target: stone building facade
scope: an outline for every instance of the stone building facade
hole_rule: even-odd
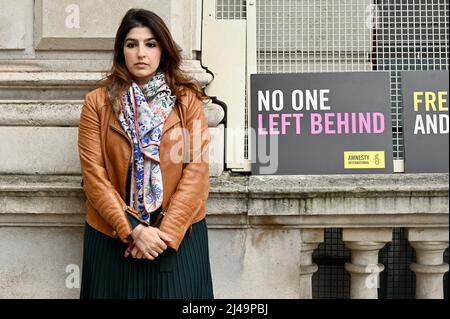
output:
[[[448,264],[443,261],[443,252],[448,246],[448,174],[403,174],[401,148],[395,149],[397,173],[389,175],[248,176],[248,143],[243,132],[232,135],[225,128],[244,129],[248,118],[247,106],[248,74],[280,72],[373,70],[373,63],[366,57],[373,51],[372,40],[373,30],[363,23],[373,12],[373,1],[345,0],[337,7],[334,1],[282,0],[283,6],[275,10],[269,0],[132,0],[128,1],[88,0],[0,0],[0,173],[0,290],[0,298],[78,298],[84,216],[84,197],[80,184],[81,177],[77,149],[77,128],[84,94],[91,90],[111,66],[111,53],[115,32],[122,16],[130,7],[141,7],[154,11],[163,17],[183,51],[184,61],[183,68],[204,85],[207,93],[214,98],[204,105],[212,138],[211,156],[211,191],[207,206],[214,290],[217,298],[312,298],[312,277],[318,268],[312,257],[328,228],[342,228],[342,240],[353,254],[344,268],[351,274],[351,298],[377,298],[377,285],[371,283],[385,267],[378,260],[378,251],[392,240],[392,228],[403,227],[410,245],[416,250],[417,260],[410,266],[416,275],[416,298],[443,298],[442,276],[448,271]],[[270,47],[270,39],[283,33],[289,24],[305,31],[294,41],[287,36],[278,44],[287,48],[298,42],[307,54],[283,60]],[[348,27],[340,29],[341,43],[330,42],[326,35],[332,33],[339,21]],[[269,23],[267,16],[278,17],[278,24]],[[311,24],[304,22],[313,17]],[[352,42],[355,33],[359,38]],[[448,48],[446,54],[448,70]]]

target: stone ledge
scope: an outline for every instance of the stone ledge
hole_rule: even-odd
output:
[[[69,192],[71,193],[82,194],[81,181],[81,176],[61,175],[0,175],[0,195],[5,195],[11,193],[32,193],[37,192],[43,195],[46,193],[65,193]]]
[[[413,196],[421,196],[430,192],[437,195],[448,196],[449,192],[449,174],[413,174],[371,175],[328,175],[294,176],[235,176],[227,172],[218,177],[211,177],[211,194],[216,195],[225,194],[241,197],[255,197],[259,194],[263,195],[272,194],[277,197],[283,195],[289,199],[291,194],[296,194],[301,198],[305,196],[309,198],[314,195],[326,194],[330,195],[335,194],[339,196],[346,193],[356,194],[360,193],[369,194],[373,192],[378,193],[388,193],[394,195],[398,193],[407,193]],[[74,189],[81,191],[81,176],[63,175],[0,175],[0,192],[15,191],[35,189],[44,190],[58,188],[59,190]],[[369,181],[370,186],[361,187],[362,181]],[[420,186],[418,182],[425,183]],[[282,179],[283,185],[279,185]]]
[[[45,72],[39,72],[27,70],[19,70],[17,71],[12,71],[0,72],[0,87],[30,86],[35,87],[48,87],[66,85],[70,87],[77,86],[94,86],[96,82],[104,77],[108,70],[100,71],[102,72],[82,71],[59,71],[53,72],[49,71]],[[213,80],[213,76],[201,67],[200,61],[194,60],[185,60],[180,67],[203,85],[206,85]]]
[[[448,195],[449,187],[449,173],[445,174],[394,174],[372,175],[319,175],[277,176],[251,176],[249,179],[249,196],[257,198],[264,198],[267,196],[277,198],[304,198],[315,197],[320,194],[332,194],[335,196],[341,196],[350,193],[354,196],[381,196],[397,196],[400,194],[405,194],[413,196],[436,195],[443,196]]]
[[[211,177],[211,189],[207,207],[207,218],[211,228],[318,228],[341,227],[351,228],[360,227],[448,227],[448,184],[447,191],[442,183],[448,178],[448,174],[430,174],[406,175],[403,186],[387,182],[384,176],[370,176],[379,198],[363,198],[353,197],[349,188],[342,192],[338,191],[339,185],[344,187],[353,176],[330,176],[308,176],[294,177],[300,180],[305,179],[325,185],[325,180],[331,178],[334,182],[331,191],[324,186],[316,188],[316,193],[300,193],[308,199],[287,198],[279,203],[280,190],[274,199],[265,198],[261,200],[249,195],[256,192],[250,188],[249,177],[243,176],[234,176],[224,173],[221,177]],[[82,225],[84,221],[84,195],[80,184],[81,176],[1,175],[0,180],[0,225],[18,226],[23,225],[54,225],[65,226]],[[429,188],[422,193],[418,190],[406,197],[402,197],[403,189],[409,189],[416,180],[428,180]],[[292,194],[295,190],[287,187],[284,194]],[[386,188],[381,194],[379,188],[384,184]],[[400,192],[399,198],[393,198],[396,192]],[[365,194],[370,194],[371,189],[367,188]],[[361,195],[355,185],[356,194]],[[431,191],[433,187],[440,190]],[[268,189],[263,193],[267,196]],[[434,195],[430,197],[430,190]],[[271,177],[275,180],[279,177]]]
[[[22,60],[0,60],[0,72],[105,72],[111,68],[112,61],[112,51],[109,53],[99,52],[91,53],[91,59],[80,59],[80,52],[72,53],[71,57],[62,55],[62,59],[44,59]],[[111,56],[108,60],[104,58],[105,53]]]
[[[247,197],[248,189],[248,176],[233,176],[229,173],[225,173],[219,177],[215,177],[210,179],[211,187],[210,191],[214,194],[219,194],[223,195],[227,194],[239,197]]]
[[[41,101],[37,102],[25,101],[0,101],[0,126],[72,126],[74,127],[79,125],[79,120],[81,112],[83,101],[80,100],[76,101]]]
[[[5,155],[0,162],[0,174],[11,175],[26,175],[30,174],[51,175],[81,175],[80,163],[77,145],[78,131],[77,127],[44,127],[34,126],[22,127],[0,126],[0,153]]]
[[[0,100],[0,126],[63,126],[76,127],[78,126],[83,103],[83,100],[62,100],[38,101]],[[204,103],[204,108],[209,127],[217,127],[224,117],[224,111],[219,105],[207,103]]]
[[[24,100],[38,101],[47,100],[78,100],[83,99],[86,93],[95,88],[97,82],[103,78],[106,74],[107,70],[103,72],[64,71],[44,72],[36,72],[36,67],[31,65],[29,70],[20,69],[4,72],[0,72],[0,94],[4,100],[16,100],[19,95]],[[202,68],[199,60],[184,60],[181,67],[204,87],[213,80],[212,75]]]
[[[33,88],[36,87],[46,87],[66,85],[69,87],[78,86],[90,86],[95,85],[96,82],[102,78],[104,74],[101,72],[0,72],[0,87],[30,86]]]

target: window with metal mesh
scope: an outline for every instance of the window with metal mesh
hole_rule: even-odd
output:
[[[373,60],[374,70],[387,71],[391,72],[391,99],[392,107],[394,158],[403,159],[404,155],[402,107],[402,93],[400,77],[400,72],[406,70],[448,70],[449,36],[448,30],[449,14],[449,0],[377,0],[374,13],[376,17],[374,37]]]
[[[345,263],[350,261],[351,251],[346,247],[342,241],[342,229],[329,228],[325,230],[325,235],[324,242],[320,244],[313,254],[313,260],[318,266],[318,271],[312,276],[312,293],[313,299],[347,299],[350,295],[350,275],[344,268]]]
[[[449,272],[446,272],[443,279],[444,281],[444,299],[449,299]],[[447,248],[444,253],[444,263],[449,263],[449,252],[448,248]]]
[[[258,73],[289,73],[335,71],[363,71],[372,69],[370,58],[372,43],[372,34],[370,14],[366,11],[371,2],[366,0],[346,0],[340,1],[318,0],[259,0],[257,4],[257,67]]]
[[[400,72],[408,70],[448,70],[448,34],[449,0],[266,0],[256,0],[257,73],[343,72],[360,71],[390,71],[393,139],[393,151],[394,159],[404,160],[402,117],[402,95]],[[341,241],[341,229],[325,229],[325,240],[312,255],[319,268],[313,277],[313,298],[349,298],[350,290],[350,276],[344,269],[344,263],[350,260],[350,252]],[[380,252],[380,262],[385,265],[385,270],[380,274],[379,298],[415,298],[415,274],[408,268],[415,258],[415,253],[404,236],[401,228],[395,228],[393,234],[393,241],[385,246]],[[246,19],[246,0],[216,0],[216,19]],[[448,298],[448,272],[444,277],[444,296]],[[448,248],[443,256],[448,263]]]
[[[327,0],[257,0],[257,73],[281,73],[351,71],[389,71],[391,75],[391,90],[393,141],[393,151],[394,159],[404,159],[402,119],[402,99],[399,72],[403,70],[448,70],[448,0],[343,0],[339,1]]]
[[[415,261],[415,251],[410,245],[402,228],[394,228],[393,235],[392,241],[388,243],[380,250],[379,257],[379,262],[383,264],[385,268],[383,272],[380,275],[380,281],[379,298],[386,299],[415,299],[415,273],[410,270],[411,263]]]
[[[246,19],[246,0],[216,0],[216,19],[221,20],[237,20]]]
[[[351,257],[351,252],[345,245],[342,240],[342,233],[341,229],[330,228],[325,230],[325,239],[313,253],[313,260],[318,266],[318,271],[313,275],[312,282],[312,291],[314,299],[347,299],[350,295],[350,274],[344,270],[345,263],[350,261]],[[416,257],[415,252],[407,240],[404,229],[400,228],[394,228],[392,241],[388,243],[379,251],[379,262],[385,266],[384,271],[380,273],[380,283],[378,291],[378,295],[380,299],[415,299],[416,278],[415,274],[410,268],[411,263],[415,262]],[[449,288],[448,283],[449,277],[448,272],[444,275],[444,298],[449,299]],[[449,258],[448,247],[444,253],[444,262],[448,264]]]
[[[380,275],[380,281],[379,298],[386,299],[415,299],[416,279],[415,273],[410,268],[411,263],[416,262],[416,256],[414,248],[412,248],[406,237],[405,229],[399,228],[394,228],[392,241],[386,244],[379,254],[379,262],[385,266],[384,270]],[[448,271],[444,276],[443,280],[444,284],[444,298],[448,299]],[[444,252],[444,262],[448,263],[449,252],[447,248]]]

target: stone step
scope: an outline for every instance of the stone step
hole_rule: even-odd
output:
[[[83,225],[86,211],[85,204],[85,196],[81,186],[81,175],[9,175],[0,174],[0,226],[25,226],[62,225],[66,226]],[[224,175],[220,177],[211,177],[210,197],[207,203],[208,214],[212,214],[212,225],[219,225],[224,223],[226,218],[231,223],[243,224],[246,220],[242,215],[245,209],[244,203],[247,197],[247,191],[248,177],[235,177],[231,178]]]
[[[32,174],[69,175],[80,174],[80,167],[77,143],[78,137],[78,129],[75,127],[42,127],[30,126],[26,127],[12,126],[0,126],[0,152],[1,156],[0,167],[0,174]]]
[[[328,227],[347,228],[362,227],[366,228],[383,227],[436,227],[448,226],[448,174],[402,174],[393,178],[393,175],[360,175],[357,184],[349,188],[357,180],[356,176],[339,175],[333,176],[266,176],[262,178],[257,176],[235,176],[225,173],[218,177],[210,177],[210,192],[207,204],[209,223],[221,227],[227,224],[238,225],[270,226],[274,225],[288,227]],[[80,174],[39,175],[7,174],[0,174],[0,225],[11,224],[21,225],[28,224],[35,226],[42,222],[63,223],[81,222],[85,213],[84,200]],[[370,180],[364,191],[360,191],[358,183],[362,184],[365,180]],[[281,188],[280,179],[288,187]],[[425,189],[419,185],[429,185]],[[314,187],[317,183],[322,186]]]
[[[110,69],[112,64],[111,59],[95,59],[91,56],[86,56],[86,58],[79,57],[79,59],[74,59],[71,55],[64,59],[64,55],[58,59],[50,59],[47,57],[44,59],[22,60],[0,60],[0,72],[104,72]],[[104,57],[104,53],[97,52],[96,54]]]
[[[0,72],[0,100],[17,100],[17,99],[34,101],[45,100],[79,100],[83,99],[85,94],[94,88],[96,83],[103,77],[102,72]]]
[[[16,100],[18,99],[35,101],[40,100],[82,100],[87,92],[95,88],[97,82],[105,76],[106,72],[76,72],[72,71],[60,72],[51,72],[45,71],[41,72],[35,71],[37,68],[30,65],[29,69],[15,69],[11,67],[12,71],[6,71],[0,72],[0,100]],[[199,61],[195,60],[190,60],[183,63],[182,68],[195,79],[205,86],[212,81],[213,77],[202,68]]]
[[[83,86],[95,84],[103,76],[101,72],[2,72],[0,75],[0,83],[2,87],[9,86],[11,87],[20,86],[32,87],[37,86],[45,88],[45,87],[60,86]]]
[[[12,100],[14,101],[0,100],[0,126],[70,126],[74,127],[78,126],[83,102],[82,100],[50,101],[26,101]]]
[[[35,174],[68,175],[80,174],[81,171],[79,162],[78,145],[78,127],[57,127],[51,126],[47,127],[33,126],[0,126],[0,152],[1,156],[0,165],[0,174]],[[224,128],[222,124],[217,127],[210,128],[211,142],[209,149],[210,171],[210,176],[218,176],[223,172],[224,166]]]
[[[22,226],[29,225],[33,226],[54,225],[82,225],[84,220],[85,210],[84,195],[81,186],[81,176],[27,175],[0,175],[0,221],[0,225],[7,225],[11,226],[18,225]]]
[[[40,195],[53,193],[61,195],[76,194],[82,194],[81,181],[81,175],[0,175],[0,194],[13,193],[17,195],[21,193],[39,193]]]
[[[11,100],[0,100],[0,126],[78,126],[83,100],[65,100],[43,101]],[[209,127],[217,127],[219,123],[223,120],[225,113],[222,107],[216,104],[208,102],[204,104],[204,108]]]

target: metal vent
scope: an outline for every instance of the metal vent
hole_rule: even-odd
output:
[[[221,20],[239,20],[246,19],[246,0],[216,0],[216,19]]]

